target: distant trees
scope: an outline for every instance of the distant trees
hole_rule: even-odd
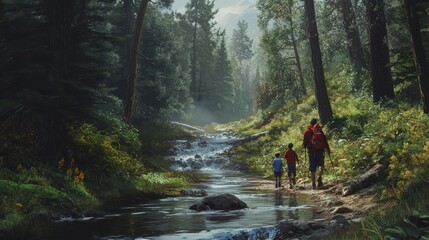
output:
[[[248,23],[244,21],[238,21],[237,26],[233,31],[231,42],[231,56],[237,64],[235,66],[233,71],[235,71],[238,73],[234,79],[234,88],[235,97],[234,112],[240,115],[246,116],[252,112],[254,100],[253,94],[249,94],[249,92],[254,92],[253,84],[251,84],[250,73],[250,64],[249,60],[252,58],[253,54],[252,48],[253,42],[247,34]]]
[[[214,93],[214,98],[210,101],[216,104],[212,108],[220,115],[233,113],[234,99],[234,90],[231,65],[228,59],[228,55],[226,46],[225,35],[224,30],[220,35],[220,41],[216,49],[215,55],[214,68],[215,73],[214,80],[214,85],[212,89]]]
[[[289,100],[298,98],[307,93],[307,88],[305,82],[303,70],[300,55],[300,44],[305,34],[303,30],[298,27],[302,24],[302,12],[299,5],[294,1],[262,0],[258,2],[258,8],[261,13],[258,20],[261,29],[263,33],[261,45],[265,52],[266,56],[266,65],[267,71],[265,77],[265,82],[261,83],[268,85],[259,87],[260,91],[258,94],[260,102],[266,102],[265,98],[270,95],[274,96],[275,102],[282,103]]]
[[[238,21],[236,29],[233,30],[232,38],[231,42],[231,49],[234,55],[237,59],[240,65],[242,65],[244,61],[249,60],[253,55],[252,49],[253,40],[250,39],[248,35],[247,36],[248,23],[243,20],[244,21]]]
[[[186,4],[186,11],[181,18],[184,24],[186,31],[186,36],[191,44],[191,93],[193,98],[196,103],[201,103],[206,100],[208,94],[211,94],[208,90],[208,79],[212,79],[213,74],[213,70],[212,66],[215,46],[216,44],[213,37],[214,16],[218,11],[213,9],[214,5],[214,1],[202,0],[192,0]]]
[[[360,36],[359,28],[357,23],[355,14],[351,0],[337,0],[337,4],[339,4],[339,8],[341,12],[343,19],[343,24],[344,30],[346,34],[346,42],[349,55],[353,68],[356,74],[353,84],[353,90],[360,90],[362,87],[362,69],[364,66],[364,58]]]
[[[189,67],[190,65],[189,44],[186,40],[183,32],[173,13],[168,14],[150,5],[149,6],[145,21],[146,25],[143,30],[139,55],[138,54],[140,67],[138,73],[136,87],[136,97],[134,121],[138,123],[156,120],[180,120],[188,117],[188,111],[192,105],[192,98],[190,94],[190,77]]]

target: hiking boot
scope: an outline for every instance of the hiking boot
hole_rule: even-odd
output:
[[[293,189],[293,187],[291,183],[290,185],[290,189]]]
[[[322,177],[320,176],[317,180],[319,189],[321,187],[323,187]]]
[[[293,180],[293,185],[297,185],[296,184],[295,178],[291,179]]]
[[[312,183],[312,188],[313,190],[316,189],[316,184],[314,183]]]

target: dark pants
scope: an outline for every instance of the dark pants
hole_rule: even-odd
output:
[[[296,175],[296,165],[294,164],[288,164],[288,177],[292,177],[291,176],[295,177]]]
[[[281,187],[281,172],[274,172],[275,180],[275,187]]]
[[[324,150],[316,150],[312,152],[310,152],[308,153],[309,159],[309,171],[312,172],[316,172],[316,171],[319,166],[323,167],[324,165]]]

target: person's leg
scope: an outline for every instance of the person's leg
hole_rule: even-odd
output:
[[[275,188],[279,187],[278,186],[278,173],[276,172],[274,172],[275,180]]]
[[[309,170],[311,173],[312,188],[314,189],[316,188],[315,179],[316,181],[315,173],[316,175],[317,165],[315,159],[315,152],[312,152],[308,154],[309,158]]]
[[[323,150],[319,150],[317,151],[316,152],[315,158],[316,164],[319,168],[320,166],[319,172],[319,176],[317,180],[318,184],[318,187],[323,187],[323,183],[322,179],[324,167],[324,152]]]
[[[296,165],[294,164],[290,164],[288,167],[288,169],[290,169],[288,173],[289,177],[290,175],[291,180],[290,185],[291,183],[291,186],[296,184],[295,180],[296,174]]]
[[[314,190],[316,188],[316,184],[315,183],[316,178],[315,175],[316,175],[315,172],[311,172],[312,187]]]
[[[296,185],[296,168],[294,172],[293,171],[293,176],[292,181],[293,179],[293,185]]]

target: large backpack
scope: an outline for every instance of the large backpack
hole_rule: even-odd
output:
[[[316,150],[323,150],[325,147],[325,136],[323,132],[321,127],[317,124],[312,128],[313,133],[312,136],[312,141],[311,139],[313,149]]]

